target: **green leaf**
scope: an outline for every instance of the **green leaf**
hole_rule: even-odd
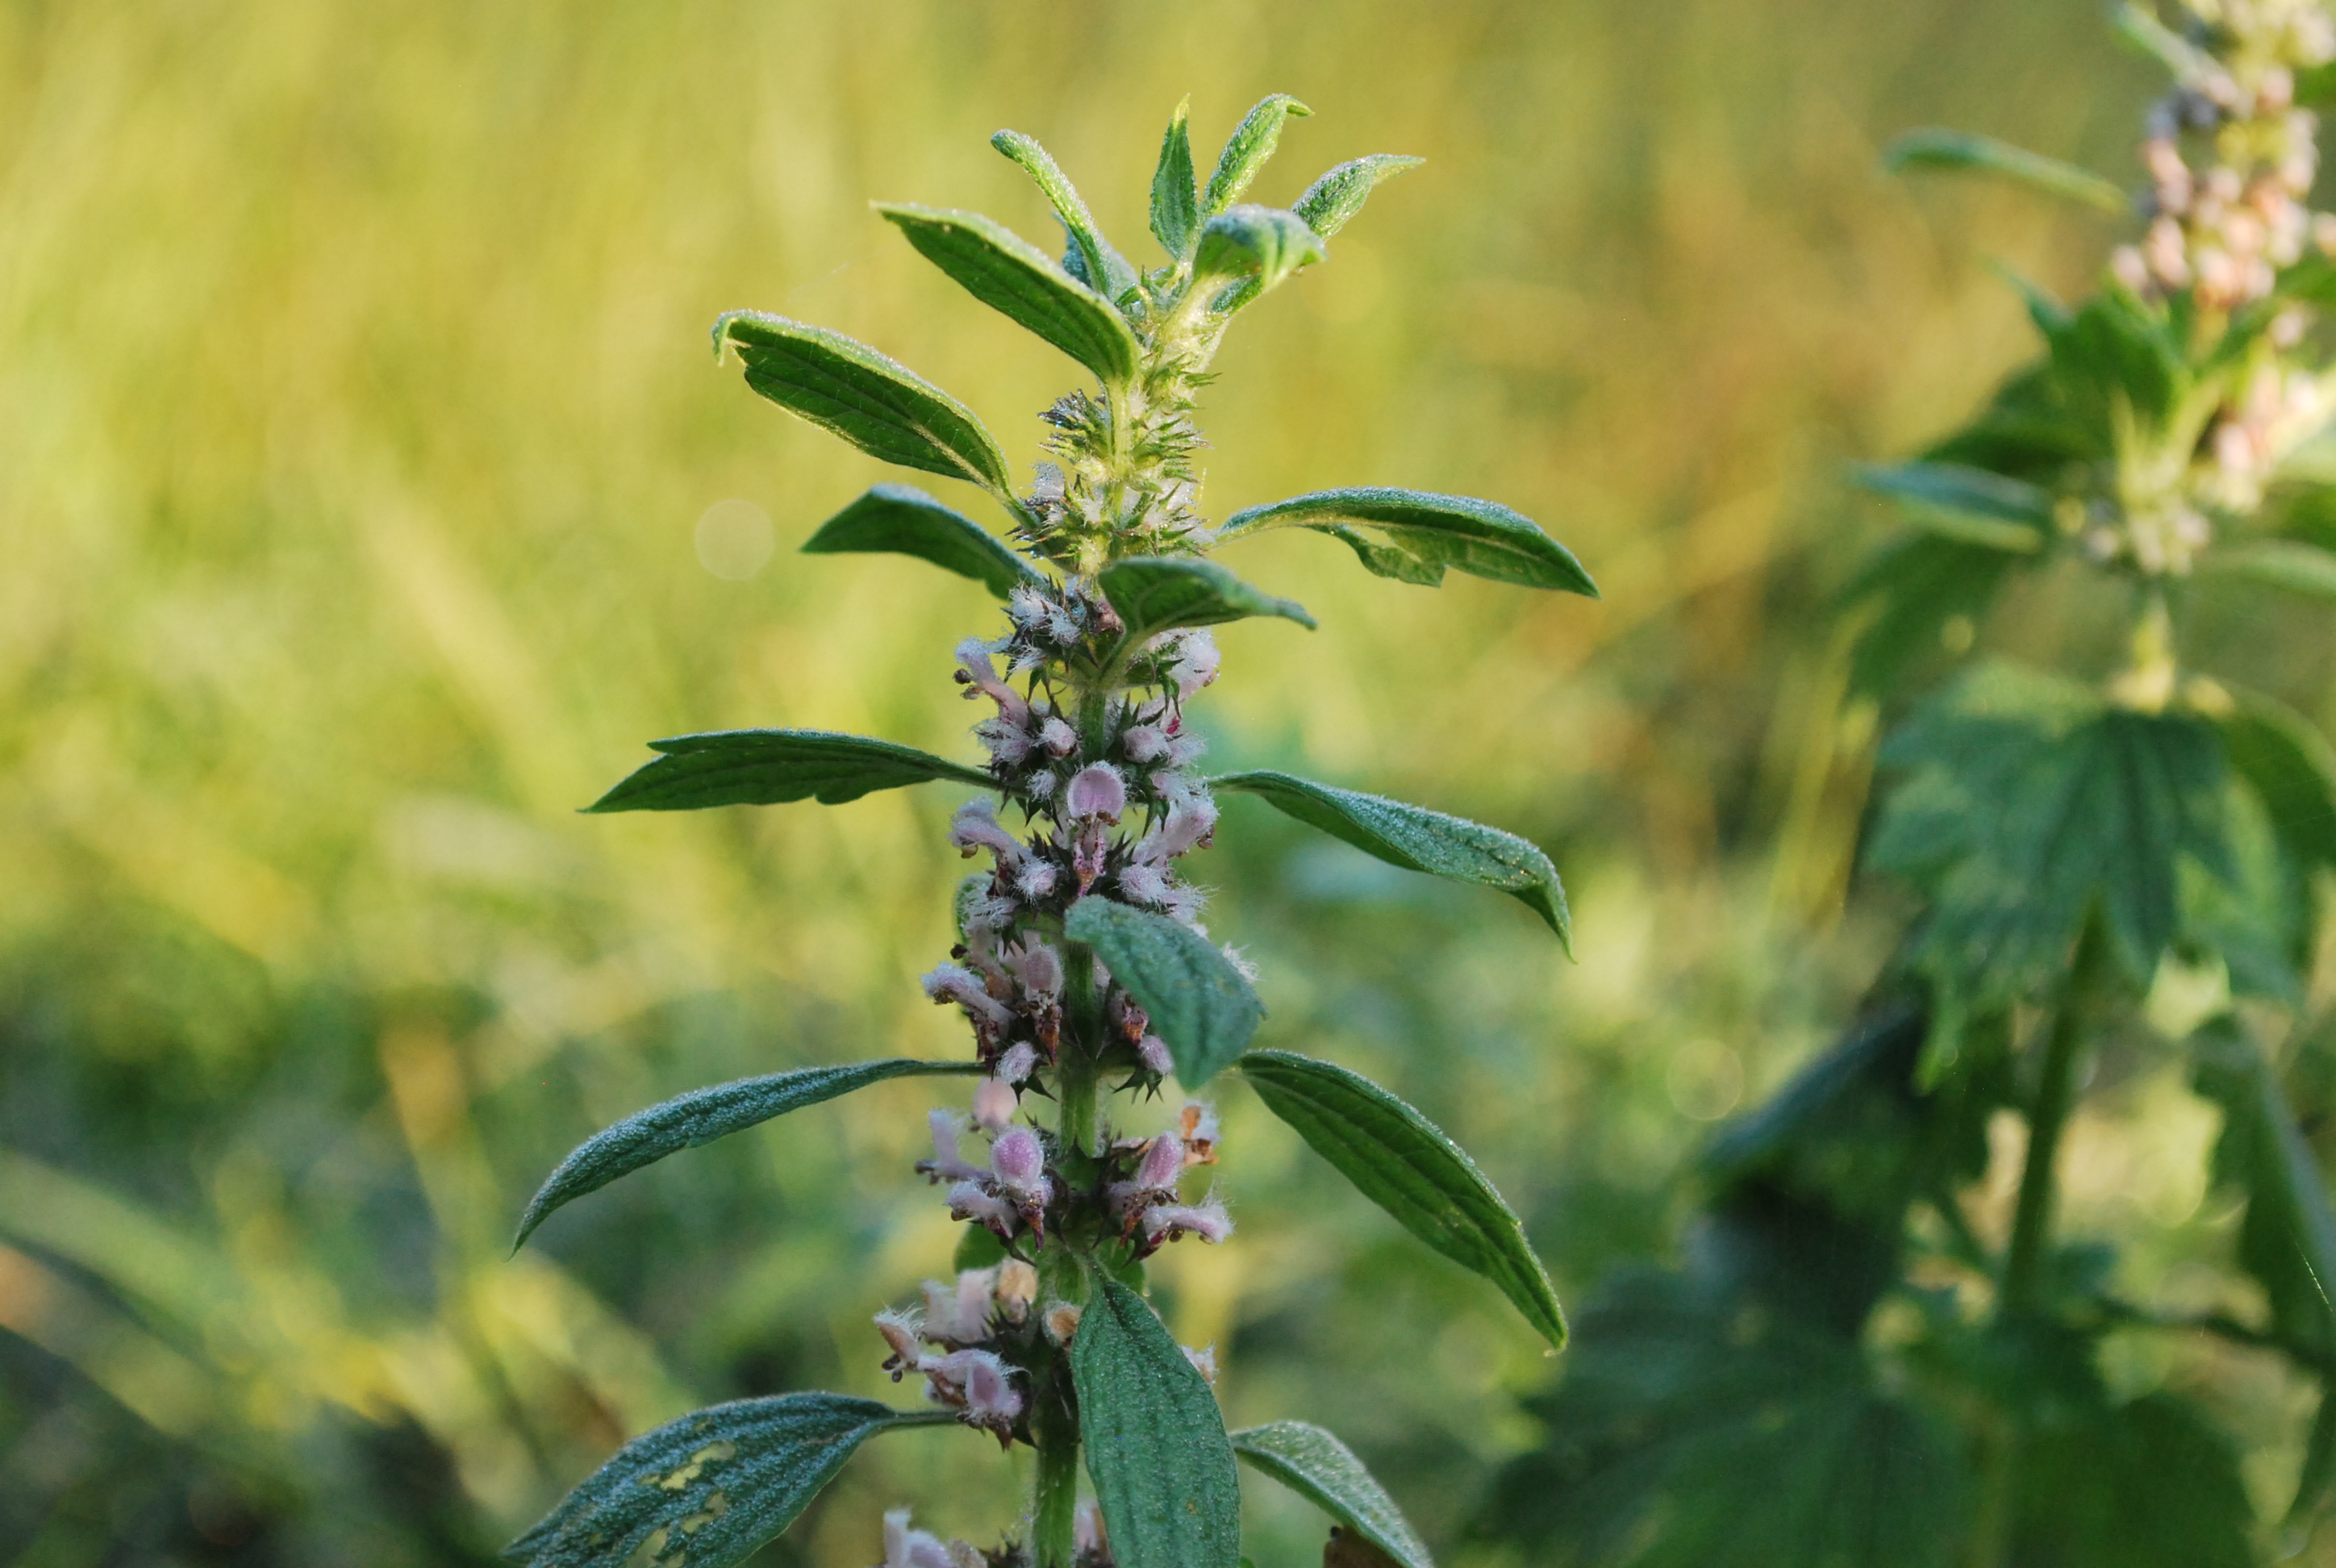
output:
[[[878,211],[904,232],[913,246],[978,298],[1057,347],[1109,383],[1124,385],[1134,375],[1141,350],[1124,318],[1112,304],[1063,270],[1053,259],[995,221],[975,213],[894,203],[878,205]]]
[[[1213,1393],[1149,1306],[1125,1285],[1098,1278],[1081,1315],[1069,1355],[1086,1464],[1117,1568],[1233,1568],[1240,1559],[1240,1495],[1233,1453]]]
[[[1420,158],[1402,155],[1373,154],[1332,167],[1309,186],[1291,209],[1326,241],[1359,213],[1376,186],[1424,162]]]
[[[1260,101],[1244,117],[1223,148],[1202,200],[1201,210],[1203,218],[1215,218],[1237,202],[1273,152],[1287,117],[1308,116],[1312,111],[1289,94],[1274,93]]]
[[[1520,837],[1464,819],[1370,794],[1340,789],[1275,771],[1252,771],[1212,778],[1211,789],[1254,794],[1285,814],[1319,829],[1385,862],[1412,871],[1498,889],[1520,900],[1542,917],[1571,954],[1570,920],[1564,893],[1552,863],[1538,847]]]
[[[640,767],[585,810],[594,813],[638,810],[693,810],[724,805],[783,803],[810,798],[827,804],[848,803],[873,791],[942,779],[995,789],[998,782],[984,772],[893,743],[833,732],[778,729],[754,729],[691,735],[649,742],[650,748],[665,755]]]
[[[1431,1554],[1392,1499],[1347,1446],[1329,1431],[1303,1422],[1280,1421],[1233,1432],[1230,1437],[1235,1454],[1262,1473],[1293,1489],[1375,1544],[1401,1568],[1434,1568]]]
[[[1166,916],[1090,894],[1072,904],[1064,927],[1069,940],[1089,946],[1150,1017],[1153,1028],[1170,1047],[1179,1082],[1194,1090],[1242,1054],[1265,1012],[1251,984],[1218,949],[1192,929]]]
[[[1210,307],[1222,312],[1236,309],[1275,287],[1301,267],[1327,259],[1322,241],[1295,213],[1244,203],[1207,219],[1193,260],[1194,287],[1207,292],[1213,280],[1240,280],[1216,295]]]
[[[1193,558],[1133,557],[1114,562],[1098,573],[1098,582],[1124,627],[1124,647],[1136,649],[1160,633],[1178,628],[1211,626],[1254,617],[1279,617],[1314,629],[1316,622],[1299,604],[1260,592],[1219,564]]]
[[[1019,554],[977,522],[913,486],[880,483],[826,522],[801,547],[804,553],[899,553],[915,557],[984,584],[996,596],[1004,599],[1017,585],[1040,583],[1044,577]]]
[[[713,331],[718,358],[729,346],[737,349],[750,387],[779,405],[884,461],[980,484],[1013,505],[1010,468],[995,440],[970,409],[885,355],[843,335],[761,312],[734,311],[718,317]]]
[[[1107,242],[1080,195],[1046,151],[1033,137],[1010,130],[1000,130],[992,136],[990,145],[1027,171],[1055,209],[1070,242],[1065,268],[1076,279],[1116,303],[1137,285],[1135,271]]]
[[[2216,720],[2231,765],[2262,801],[2282,843],[2302,869],[2336,865],[2336,751],[2304,717],[2267,698],[2243,695],[2231,711]]]
[[[979,1074],[979,1063],[893,1058],[840,1066],[815,1067],[754,1077],[693,1091],[632,1115],[588,1139],[563,1160],[527,1205],[512,1245],[515,1252],[540,1223],[560,1206],[683,1148],[699,1146],[799,1108],[818,1104],[875,1083],[902,1076]]]
[[[1852,691],[1868,696],[1892,693],[1906,683],[1921,662],[1942,653],[1945,627],[1959,617],[1973,624],[1988,610],[2020,557],[1995,548],[1927,531],[1897,538],[1879,550],[1840,597],[1856,628],[1849,677]]]
[[[1379,575],[1433,586],[1440,582],[1446,567],[1495,581],[1598,597],[1598,589],[1570,551],[1523,515],[1491,502],[1390,487],[1354,487],[1312,492],[1236,512],[1219,531],[1222,542],[1281,527],[1300,526],[1333,534],[1353,546],[1368,569]],[[1345,523],[1368,524],[1385,536],[1387,544],[1374,544]]]
[[[1544,1269],[1526,1240],[1520,1221],[1470,1158],[1411,1105],[1358,1075],[1332,1064],[1287,1052],[1258,1050],[1241,1058],[1239,1069],[1268,1106],[1365,1194],[1433,1249],[1494,1281],[1550,1344],[1562,1349],[1566,1338],[1564,1318]]]
[[[663,1539],[646,1560],[653,1568],[730,1568],[784,1530],[834,1476],[861,1443],[889,1427],[938,1425],[952,1418],[943,1411],[902,1412],[872,1401],[822,1392],[734,1401],[700,1410],[632,1440],[546,1517],[503,1550],[505,1558],[530,1568],[624,1568],[654,1535]]]
[[[2313,544],[2292,540],[2264,540],[2212,550],[2201,561],[2202,570],[2327,601],[2336,601],[2336,553]]]
[[[2119,1406],[2074,1411],[2054,1408],[2022,1444],[2011,1561],[2081,1568],[2253,1568],[2260,1561],[2253,1549],[2254,1516],[2234,1443],[2200,1409],[2185,1399],[2160,1391]]]
[[[2331,1212],[2326,1180],[2268,1059],[2234,1018],[2226,1016],[2203,1029],[2195,1043],[2196,1090],[2222,1109],[2224,1122],[2212,1161],[2214,1179],[2244,1193],[2247,1203],[2238,1238],[2238,1261],[2263,1288],[2273,1335],[2298,1358],[2323,1368],[2336,1367],[2336,1309],[2329,1296],[2336,1287],[2336,1212]]]
[[[2051,496],[2040,487],[1973,467],[1944,463],[1912,463],[1891,466],[1861,466],[1852,471],[1862,486],[1906,502],[1921,522],[1943,536],[2017,554],[2040,551],[2049,538],[2053,521]]]
[[[1170,256],[1181,262],[1190,256],[1201,222],[1196,180],[1188,132],[1189,97],[1179,104],[1165,134],[1151,186],[1150,225],[1153,233]]]
[[[2114,182],[2089,170],[1981,135],[1941,129],[1924,129],[1906,132],[1896,138],[1883,152],[1883,168],[1893,173],[1917,169],[1994,175],[2121,217],[2130,211],[2131,202],[2126,192]]]

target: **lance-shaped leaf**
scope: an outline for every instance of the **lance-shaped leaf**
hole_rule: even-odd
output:
[[[1311,184],[1293,205],[1292,210],[1325,240],[1332,237],[1359,212],[1377,185],[1423,163],[1423,159],[1406,155],[1373,154],[1334,166]]]
[[[1188,927],[1166,916],[1091,895],[1072,905],[1064,927],[1069,940],[1088,945],[1150,1017],[1152,1027],[1169,1047],[1180,1083],[1194,1089],[1241,1055],[1265,1013],[1249,982],[1218,948]]]
[[[1241,1057],[1238,1068],[1273,1113],[1291,1126],[1356,1187],[1430,1247],[1494,1281],[1552,1347],[1563,1348],[1568,1331],[1546,1271],[1524,1236],[1521,1222],[1474,1162],[1416,1108],[1358,1074],[1327,1062],[1281,1051],[1257,1051]]]
[[[1235,1454],[1262,1473],[1292,1488],[1373,1544],[1402,1568],[1433,1568],[1432,1557],[1398,1507],[1350,1450],[1329,1430],[1299,1421],[1280,1421],[1233,1432],[1231,1438]]]
[[[2127,193],[2114,182],[2089,170],[1981,135],[1942,129],[1921,129],[1900,135],[1883,152],[1883,167],[1893,173],[1913,169],[1979,173],[2005,179],[2119,216],[2128,211],[2131,204]]]
[[[1292,212],[1244,203],[1207,219],[1193,260],[1194,287],[1205,292],[1223,282],[1231,282],[1212,299],[1211,307],[1223,312],[1236,309],[1275,287],[1301,267],[1324,260],[1328,254],[1319,237]]]
[[[1367,569],[1380,576],[1431,586],[1439,584],[1446,567],[1495,581],[1598,597],[1598,589],[1571,552],[1523,515],[1492,502],[1389,487],[1352,487],[1319,492],[1244,510],[1229,518],[1218,535],[1222,542],[1281,527],[1300,526],[1332,534],[1353,547]],[[1375,528],[1387,542],[1375,543],[1353,526],[1358,523]]]
[[[980,483],[1012,504],[1010,467],[994,438],[970,409],[886,355],[842,334],[761,312],[735,311],[719,317],[713,330],[717,357],[729,346],[737,349],[749,385],[766,398],[885,462]]]
[[[1189,257],[1201,223],[1195,172],[1190,145],[1188,127],[1189,97],[1179,104],[1165,134],[1152,183],[1150,198],[1150,227],[1156,239],[1172,257],[1181,261]]]
[[[802,547],[803,553],[898,553],[917,557],[961,576],[978,580],[1002,599],[1017,585],[1043,581],[1042,575],[1018,553],[972,520],[913,486],[880,483],[827,521]]]
[[[2336,1310],[2329,1294],[2336,1289],[2336,1212],[2331,1212],[2326,1182],[2268,1059],[2235,1020],[2226,1017],[2200,1031],[2195,1083],[2200,1094],[2222,1107],[2224,1125],[2212,1161],[2214,1178],[2244,1192],[2247,1204],[2238,1240],[2238,1261],[2260,1282],[2269,1306],[2273,1334],[2303,1359],[2326,1368],[2336,1358]]]
[[[1130,326],[1115,307],[1018,236],[980,214],[905,204],[879,204],[878,210],[904,233],[913,246],[977,297],[1073,357],[1109,383],[1124,384],[1134,373],[1140,350]]]
[[[651,741],[650,749],[665,754],[632,773],[586,810],[596,813],[643,810],[690,810],[733,804],[782,803],[810,798],[827,804],[846,803],[873,791],[944,779],[994,789],[998,783],[984,772],[894,743],[832,732],[778,729],[754,729],[699,734]]]
[[[1253,617],[1280,617],[1314,629],[1314,618],[1297,602],[1262,593],[1222,566],[1200,559],[1139,557],[1122,560],[1103,570],[1097,578],[1113,609],[1125,627],[1125,646],[1135,648],[1160,633],[1178,628],[1205,627]]]
[[[1244,117],[1223,148],[1202,202],[1202,217],[1212,217],[1224,212],[1238,201],[1274,151],[1286,120],[1291,116],[1308,116],[1311,112],[1306,105],[1288,94],[1275,93],[1260,102]]]
[[[1107,243],[1081,195],[1037,139],[1012,130],[1000,130],[990,138],[992,146],[1027,172],[1054,209],[1070,241],[1065,267],[1078,280],[1116,302],[1137,283],[1134,269]]]
[[[2336,750],[2302,717],[2269,698],[2250,695],[2239,697],[2233,710],[2215,718],[2230,764],[2262,800],[2275,833],[2301,867],[2336,866]]]
[[[1853,472],[1864,487],[1903,502],[1926,529],[1949,538],[2016,553],[2035,553],[2048,541],[2052,525],[2052,497],[2039,487],[1968,465],[1942,463],[1911,463],[1889,466],[1861,466]]]
[[[861,1443],[887,1428],[942,1424],[953,1418],[947,1411],[900,1411],[873,1401],[822,1392],[733,1401],[692,1413],[629,1442],[550,1514],[504,1549],[503,1557],[530,1568],[623,1568],[654,1535],[662,1539],[645,1560],[653,1568],[730,1568],[785,1529],[835,1475]]]
[[[2336,553],[2301,541],[2269,539],[2210,551],[2201,563],[2204,570],[2326,601],[2336,601]]]
[[[1070,1356],[1085,1460],[1115,1562],[1122,1568],[1235,1568],[1241,1560],[1239,1482],[1233,1454],[1214,1395],[1153,1310],[1136,1293],[1115,1281],[1098,1278],[1079,1320]]]
[[[698,1146],[792,1111],[829,1100],[875,1083],[902,1076],[975,1074],[983,1070],[978,1063],[892,1058],[757,1076],[696,1090],[636,1113],[588,1139],[562,1161],[527,1205],[512,1244],[515,1251],[557,1208],[681,1149]]]
[[[1285,814],[1333,835],[1385,862],[1412,871],[1494,888],[1512,894],[1541,916],[1571,953],[1569,911],[1556,871],[1545,853],[1527,840],[1476,823],[1372,794],[1340,789],[1279,772],[1260,770],[1220,776],[1211,781],[1212,790],[1241,792],[1258,796]]]

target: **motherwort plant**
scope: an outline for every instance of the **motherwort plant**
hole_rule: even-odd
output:
[[[870,1355],[927,1398],[914,1410],[827,1392],[747,1399],[700,1411],[634,1440],[508,1551],[534,1566],[735,1563],[789,1524],[867,1437],[897,1427],[954,1423],[1035,1454],[1028,1510],[992,1552],[885,1521],[886,1567],[1234,1568],[1241,1560],[1236,1455],[1323,1505],[1348,1550],[1427,1568],[1426,1553],[1391,1501],[1332,1435],[1296,1421],[1227,1433],[1213,1392],[1213,1351],[1180,1348],[1144,1297],[1144,1260],[1180,1239],[1222,1244],[1234,1223],[1205,1174],[1220,1157],[1217,1117],[1207,1101],[1162,1099],[1166,1079],[1192,1094],[1230,1068],[1315,1149],[1421,1241],[1490,1279],[1554,1346],[1566,1335],[1558,1302],[1514,1214],[1467,1157],[1410,1105],[1339,1066],[1249,1044],[1264,1014],[1246,963],[1201,924],[1203,897],[1180,867],[1217,832],[1220,795],[1244,793],[1391,863],[1512,893],[1567,940],[1567,908],[1552,863],[1531,842],[1474,823],[1271,771],[1206,776],[1186,708],[1220,674],[1211,626],[1251,616],[1314,623],[1206,558],[1218,546],[1290,526],[1337,537],[1375,574],[1431,586],[1449,569],[1527,588],[1596,592],[1572,555],[1522,515],[1487,502],[1397,489],[1330,490],[1240,511],[1215,526],[1200,511],[1194,406],[1222,336],[1238,313],[1312,263],[1378,183],[1417,161],[1374,155],[1333,168],[1286,210],[1241,200],[1300,103],[1275,94],[1241,122],[1204,185],[1196,178],[1181,108],[1166,132],[1151,190],[1151,228],[1167,259],[1141,273],[1110,245],[1052,158],[1027,135],[1000,131],[993,144],[1035,179],[1067,235],[1060,263],[983,216],[906,204],[878,209],[915,247],[974,296],[1077,360],[1095,379],[1046,410],[1045,459],[1027,490],[973,412],[885,355],[831,331],[752,311],[724,315],[713,329],[718,355],[737,355],[754,391],[884,461],[974,484],[1006,515],[1007,540],[915,488],[879,484],[822,526],[805,550],[905,553],[982,582],[1005,604],[1001,624],[956,645],[956,681],[980,710],[978,766],[861,736],[780,728],[679,736],[594,806],[603,812],[852,800],[877,789],[943,780],[979,790],[953,817],[951,842],[981,864],[956,890],[957,944],[922,985],[971,1027],[969,1060],[889,1059],[786,1072],[699,1091],[637,1114],[578,1147],[529,1204],[521,1241],[556,1208],[656,1159],[880,1080],[928,1074],[973,1076],[969,1107],[933,1110],[925,1175],[965,1229],[951,1278],[928,1282],[920,1302],[875,1314]]]
[[[1926,131],[1899,142],[1894,162],[2001,173],[2139,220],[2092,297],[2073,307],[2029,291],[2042,353],[1919,461],[1864,472],[1863,482],[1903,503],[1908,525],[1849,589],[1844,644],[1852,688],[1893,711],[1864,860],[1915,899],[1905,939],[1863,1018],[1771,1102],[1721,1135],[1703,1163],[1711,1196],[1680,1271],[1621,1276],[1587,1307],[1562,1386],[1540,1404],[1551,1441],[1506,1473],[1485,1523],[1544,1562],[1732,1568],[1787,1563],[1925,1568],[2231,1568],[2301,1552],[2336,1490],[2336,1232],[2321,1158],[2336,1109],[2336,1030],[2325,918],[2336,852],[2336,755],[2312,721],[2254,687],[2325,672],[2325,622],[2295,624],[2277,597],[2336,601],[2336,218],[2312,211],[2318,111],[2336,104],[2336,24],[2321,0],[2190,0],[2179,9],[2123,8],[2118,27],[2174,78],[2147,116],[2138,200],[2095,174],[1975,137]],[[2060,1234],[2071,1123],[2139,1091],[2202,1100],[2220,1129],[2193,1190],[2224,1200],[2127,1250]],[[2208,1392],[2280,1387],[2295,1429],[2260,1436],[2250,1466]],[[2004,656],[2052,602],[2073,611],[2059,670]]]

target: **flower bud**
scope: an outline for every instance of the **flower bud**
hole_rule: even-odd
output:
[[[976,1123],[992,1133],[1002,1132],[1010,1123],[1018,1106],[1018,1094],[1010,1083],[1000,1077],[987,1077],[978,1083],[973,1093],[973,1116]]]
[[[1148,1070],[1163,1076],[1173,1074],[1174,1067],[1173,1055],[1163,1039],[1154,1034],[1145,1034],[1135,1044],[1139,1057]]]
[[[1045,1174],[1044,1151],[1036,1135],[1027,1127],[1014,1127],[1000,1135],[991,1149],[991,1165],[997,1185],[1019,1201],[1043,1204],[1051,1195],[1051,1183]]]
[[[1041,1320],[1048,1337],[1060,1345],[1068,1345],[1076,1334],[1083,1311],[1079,1306],[1057,1300],[1047,1303]]]
[[[1038,1287],[1038,1278],[1035,1267],[1021,1260],[1009,1258],[998,1265],[995,1297],[998,1310],[1011,1322],[1019,1323],[1026,1319]]]
[[[1060,717],[1048,717],[1037,734],[1037,744],[1056,757],[1067,755],[1077,747],[1078,738],[1076,730]]]

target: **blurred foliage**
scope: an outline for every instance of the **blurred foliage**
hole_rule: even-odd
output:
[[[1262,963],[1271,1043],[1366,1068],[1455,1133],[1525,1215],[1569,1301],[1624,1258],[1673,1253],[1706,1126],[1784,1082],[1880,966],[1889,911],[1841,917],[1874,726],[1826,616],[1880,511],[1844,494],[1841,463],[1913,447],[1976,401],[2029,342],[2020,306],[1979,258],[2073,288],[2110,229],[2018,195],[1895,188],[1874,171],[1880,142],[1903,124],[1943,121],[2113,169],[2149,84],[2081,6],[1881,5],[1842,15],[1795,0],[1507,4],[1042,7],[1029,0],[657,7],[4,3],[0,21],[0,1560],[20,1564],[480,1563],[620,1439],[704,1399],[813,1386],[886,1392],[866,1314],[944,1267],[949,1229],[910,1172],[931,1086],[903,1082],[668,1163],[562,1212],[519,1261],[505,1248],[525,1195],[579,1136],[664,1095],[727,1076],[956,1044],[912,980],[947,942],[947,796],[649,821],[571,814],[640,758],[639,736],[760,722],[863,730],[964,755],[949,647],[988,612],[980,589],[883,560],[796,560],[792,547],[881,471],[746,398],[705,355],[713,315],[747,303],[821,318],[912,360],[1016,442],[1063,380],[1055,355],[965,305],[864,208],[866,196],[963,202],[1046,238],[1039,201],[980,139],[1004,123],[1037,132],[1127,234],[1161,113],[1189,91],[1205,136],[1270,89],[1312,103],[1276,181],[1377,147],[1426,157],[1232,344],[1208,406],[1212,512],[1332,482],[1396,482],[1501,497],[1572,545],[1607,593],[1595,608],[1459,580],[1434,594],[1360,576],[1319,540],[1260,541],[1242,570],[1322,618],[1306,687],[1273,677],[1271,629],[1229,628],[1225,695],[1201,704],[1225,766],[1289,765],[1499,823],[1550,847],[1573,894],[1581,963],[1562,965],[1533,918],[1316,842],[1257,803],[1228,805],[1216,920]],[[1227,1091],[1228,1187],[1256,1212],[1222,1252],[1178,1248],[1154,1274],[1180,1339],[1220,1344],[1235,1422],[1316,1414],[1356,1446],[1450,1562],[1503,1553],[1459,1536],[1494,1466],[1538,1439],[1514,1404],[1554,1370],[1496,1295],[1397,1232],[1237,1090]],[[2071,1142],[2070,1230],[2143,1235],[2132,1294],[2223,1306],[2236,1213],[2194,1181],[2216,1116],[2154,1057],[2114,1054]],[[988,1524],[1010,1462],[912,1433],[867,1453],[770,1562],[865,1564],[892,1502],[943,1532]],[[2205,1394],[2246,1442],[2245,1484],[2277,1495],[2302,1462],[2302,1391],[2205,1336],[2109,1350],[2117,1412],[2168,1386]],[[2329,717],[2331,647],[2312,620],[2201,609],[2260,687]],[[2079,589],[2039,582],[2006,618],[2037,657],[2114,632]],[[1270,1485],[1254,1487],[1251,1554],[1266,1568],[1309,1560],[1319,1516]],[[1810,1378],[1811,1417],[1919,1440],[1890,1391]],[[1690,1298],[1646,1331],[1698,1355]]]

